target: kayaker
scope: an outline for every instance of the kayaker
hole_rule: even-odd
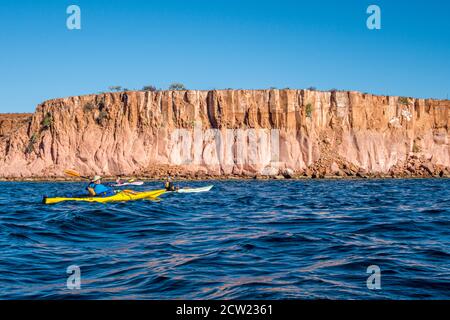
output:
[[[88,189],[87,190],[91,196],[110,196],[115,194],[114,190],[111,188],[102,184],[101,181],[101,177],[97,175],[90,181],[90,182],[86,189]]]
[[[165,182],[165,187],[166,191],[175,191],[177,188],[176,189],[173,183],[172,178],[169,176],[168,176]]]
[[[120,176],[118,176],[116,180],[116,184],[119,185],[121,185],[123,182]]]

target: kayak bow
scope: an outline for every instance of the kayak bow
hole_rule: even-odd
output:
[[[210,186],[195,188],[185,188],[179,189],[175,192],[182,193],[194,193],[205,192],[210,191],[213,186],[214,185],[208,185]]]

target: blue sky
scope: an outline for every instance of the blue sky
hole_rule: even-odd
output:
[[[106,91],[109,85],[119,85],[132,89],[139,89],[146,84],[165,89],[171,82],[181,82],[191,89],[212,89],[229,88],[256,89],[272,87],[304,88],[314,86],[322,90],[336,88],[383,94],[419,97],[447,98],[450,92],[450,1],[356,1],[258,1],[248,0],[156,1],[72,0],[22,1],[2,0],[0,10],[0,78],[0,112],[32,112],[37,104],[47,99]],[[66,25],[66,7],[76,3],[81,9],[82,30],[67,30]],[[366,9],[372,3],[381,7],[381,30],[369,30],[366,26]]]

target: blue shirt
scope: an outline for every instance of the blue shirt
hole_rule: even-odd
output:
[[[114,193],[114,192],[111,188],[101,184],[90,183],[88,186],[88,188],[92,188],[97,196],[113,195]]]

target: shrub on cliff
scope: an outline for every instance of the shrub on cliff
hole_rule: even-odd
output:
[[[408,105],[409,101],[408,103],[408,98],[406,97],[399,97],[398,101],[399,103],[404,105]]]
[[[106,106],[104,96],[98,103],[98,108],[100,111],[104,109]]]
[[[148,91],[155,92],[157,91],[157,88],[156,87],[152,85],[147,85],[149,86],[145,86],[141,89],[144,91]]]
[[[99,114],[97,118],[96,119],[97,124],[99,125],[103,125],[105,124],[107,119],[108,119],[108,113],[106,111],[102,110]]]
[[[91,102],[86,102],[88,103],[84,104],[83,109],[85,112],[89,112],[95,109],[95,107],[93,103]]]
[[[171,85],[170,83],[169,90],[186,90],[186,86],[185,88],[184,84],[180,83],[172,83]]]
[[[307,117],[311,118],[312,114],[312,105],[309,103],[308,103],[305,108],[305,112]]]
[[[120,86],[110,86],[107,88],[111,91],[118,91],[116,92],[122,91],[122,87]]]
[[[46,130],[50,128],[52,126],[53,120],[52,114],[49,112],[47,112],[47,113],[43,119],[41,123],[41,131]]]
[[[27,146],[25,149],[25,154],[28,154],[34,151],[34,145],[37,141],[39,137],[40,136],[36,133],[32,133],[34,134],[31,136]]]

